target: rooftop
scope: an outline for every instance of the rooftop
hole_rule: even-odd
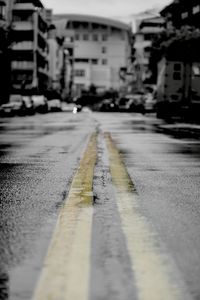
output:
[[[65,26],[66,24],[66,22],[70,21],[85,22],[94,23],[115,27],[120,29],[129,30],[130,30],[130,26],[125,23],[112,19],[102,17],[98,16],[88,15],[70,14],[59,14],[53,16],[54,21],[56,21],[65,22]]]

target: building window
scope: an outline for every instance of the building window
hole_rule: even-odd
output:
[[[192,10],[193,14],[195,14],[199,12],[200,12],[200,5],[196,5],[198,6],[194,6]]]
[[[84,84],[76,84],[75,87],[77,91],[77,92],[81,93],[82,91],[82,89],[83,91],[85,87]]]
[[[80,22],[76,21],[72,21],[70,25],[71,27],[71,29],[79,29],[81,27]]]
[[[17,14],[13,15],[13,21],[18,22],[24,21],[27,22],[32,22],[33,20],[33,15],[31,15],[28,13],[29,14],[25,13],[24,14],[18,15]]]
[[[93,41],[98,41],[98,35],[97,34],[93,34]]]
[[[77,63],[88,63],[89,61],[89,59],[85,58],[76,58],[75,61]]]
[[[102,53],[104,53],[104,55],[107,51],[107,49],[104,45],[102,48]]]
[[[108,38],[107,34],[103,34],[102,37],[102,41],[107,41],[108,39]]]
[[[144,50],[144,57],[146,58],[150,58],[151,48],[149,47],[145,47]]]
[[[95,65],[98,64],[98,59],[91,59],[91,63]]]
[[[125,40],[125,32],[122,31],[121,34],[121,39],[124,40]]]
[[[156,35],[152,34],[144,34],[144,40],[147,41],[151,41],[154,37]]]
[[[106,65],[107,63],[107,59],[102,59],[102,65]]]
[[[100,27],[100,25],[96,23],[92,23],[92,29],[99,29]]]
[[[183,12],[181,15],[182,20],[183,19],[186,19],[188,16],[188,12]]]
[[[89,23],[87,22],[81,22],[80,25],[82,29],[88,29],[89,27]]]
[[[79,34],[75,34],[75,40],[79,40],[80,36],[79,38]]]
[[[198,77],[200,77],[200,66],[198,65],[194,65],[192,66],[193,76]]]
[[[85,70],[81,69],[77,69],[75,70],[74,71],[74,75],[77,77],[85,77]]]
[[[89,35],[87,34],[83,34],[83,39],[84,41],[88,41],[89,39]]]
[[[181,80],[181,73],[179,72],[174,72],[173,75],[173,79],[176,80]]]
[[[174,71],[181,71],[181,64],[179,63],[175,63],[174,66]]]

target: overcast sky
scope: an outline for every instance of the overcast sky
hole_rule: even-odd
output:
[[[156,7],[162,8],[172,2],[172,0],[41,0],[45,7],[53,9],[53,13],[70,13],[85,14],[89,14],[108,17],[123,16],[133,14],[149,9]]]

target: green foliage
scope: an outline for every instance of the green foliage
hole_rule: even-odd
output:
[[[5,51],[9,50],[10,47],[13,41],[13,33],[12,28],[4,26],[0,26],[0,41],[1,41],[0,45],[0,49],[1,51]]]
[[[150,68],[152,71],[152,76],[151,80],[156,83],[157,75],[157,65],[163,56],[167,57],[169,59],[181,61],[200,61],[200,55],[199,57],[200,49],[200,30],[194,27],[188,26],[186,25],[179,29],[172,27],[162,32],[153,39],[150,58]]]
[[[194,27],[189,26],[185,25],[180,29],[171,28],[171,30],[167,29],[155,38],[152,44],[151,59],[156,62],[160,60],[164,56],[170,56],[170,57],[174,55],[175,58],[179,57],[182,60],[194,59],[194,55],[196,58],[196,51],[200,49],[200,30]]]

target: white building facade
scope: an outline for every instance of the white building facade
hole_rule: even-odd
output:
[[[120,90],[121,82],[119,74],[121,68],[126,68],[130,65],[131,43],[131,29],[127,24],[109,19],[99,17],[79,15],[58,15],[54,17],[54,23],[57,27],[59,35],[67,36],[67,31],[74,32],[73,73],[73,83],[76,94],[79,94],[84,89],[88,89],[92,84],[96,87],[98,91],[112,89]]]
[[[13,92],[30,92],[34,89],[42,93],[46,90],[48,82],[48,71],[47,48],[47,24],[44,15],[44,8],[42,2],[39,0],[16,0],[13,7],[12,14],[12,26],[14,34],[12,48],[12,59],[11,64],[12,76],[11,80]]]

